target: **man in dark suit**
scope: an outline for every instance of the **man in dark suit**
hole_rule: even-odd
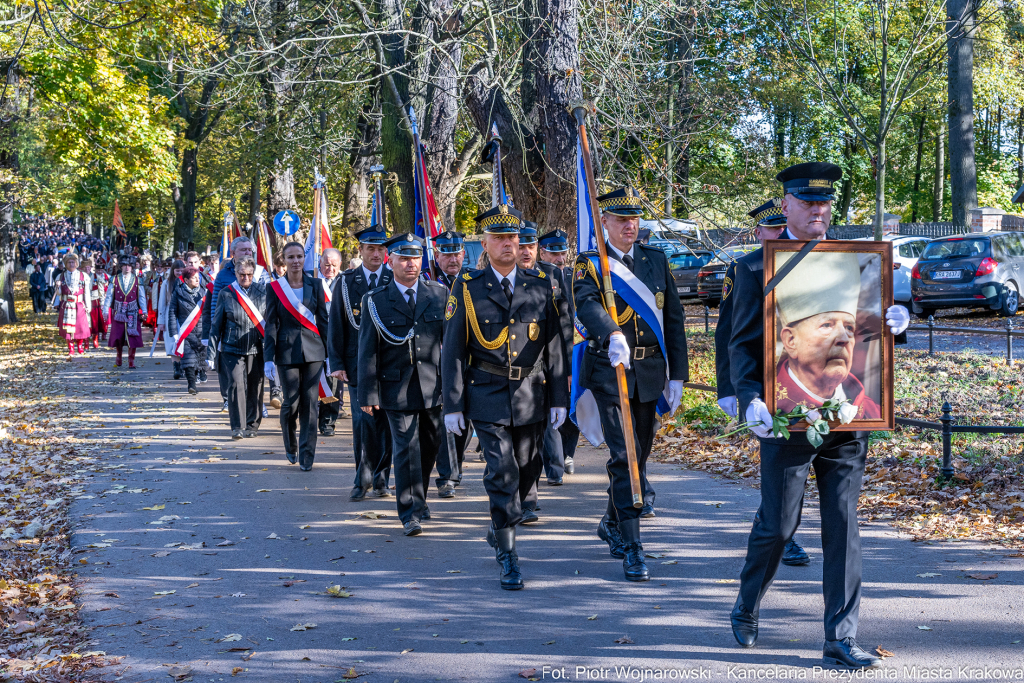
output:
[[[287,459],[294,464],[298,458],[301,471],[311,470],[315,455],[317,436],[318,399],[321,375],[327,355],[328,311],[321,280],[304,274],[305,246],[290,241],[283,250],[287,268],[285,277],[275,280],[267,289],[264,348],[265,376],[279,379],[284,394],[280,417]]]
[[[387,238],[382,226],[376,225],[356,233],[362,264],[347,271],[340,276],[332,300],[328,340],[329,360],[332,376],[348,383],[348,392],[352,415],[353,445],[356,472],[350,499],[363,500],[369,488],[378,496],[390,495],[388,483],[391,464],[391,439],[386,415],[381,411],[362,411],[358,399],[358,339],[362,318],[361,299],[369,290],[391,283],[393,275],[385,264],[387,251],[383,244]]]
[[[471,421],[461,435],[446,433],[437,455],[436,464],[438,474],[436,482],[439,498],[452,498],[456,496],[455,489],[461,482],[466,447],[471,437],[473,429]],[[445,231],[433,239],[435,254],[435,262],[438,270],[437,281],[446,287],[449,292],[461,275],[469,270],[464,267],[465,255],[464,236],[461,232]]]
[[[421,521],[431,518],[425,497],[430,476],[442,440],[440,363],[444,308],[447,289],[436,283],[419,279],[423,254],[423,240],[410,233],[394,236],[385,243],[394,280],[389,284],[370,291],[362,298],[362,308],[365,313],[359,334],[359,400],[363,411],[382,410],[387,416],[391,429],[398,513],[406,536],[420,535]]]
[[[881,660],[860,648],[855,641],[861,593],[861,553],[857,516],[857,506],[869,440],[867,432],[830,432],[816,448],[796,434],[791,439],[773,438],[772,417],[764,402],[764,300],[765,292],[763,250],[756,250],[736,262],[731,338],[728,344],[731,381],[738,401],[738,411],[760,439],[761,501],[749,538],[745,563],[740,576],[740,589],[731,617],[733,632],[741,647],[752,647],[757,640],[760,601],[772,582],[785,548],[799,523],[804,490],[811,465],[815,468],[822,522],[824,618],[825,638],[823,661],[826,665],[855,669],[880,667]],[[789,167],[776,176],[785,189],[781,208],[788,224],[779,239],[815,240],[824,238],[831,219],[834,183],[841,178],[842,170],[834,164],[811,162]],[[909,322],[909,313],[901,306],[892,306],[886,313],[887,323],[895,335],[903,331]]]
[[[320,434],[324,436],[333,436],[335,432],[335,426],[343,404],[343,397],[340,393],[342,386],[342,382],[334,373],[328,359],[328,372],[327,382],[332,392],[340,400],[320,404],[318,416],[318,426]],[[333,313],[333,299],[341,268],[341,254],[337,249],[329,248],[322,253],[319,266],[319,274],[327,303],[328,311]],[[330,320],[327,327],[330,331]]]
[[[622,557],[625,579],[632,581],[650,580],[640,539],[640,509],[634,508],[615,367],[621,364],[625,368],[637,459],[642,482],[646,480],[645,467],[657,428],[656,409],[667,383],[671,415],[679,405],[684,382],[689,378],[683,315],[666,255],[662,250],[636,242],[642,208],[638,194],[631,188],[622,188],[598,197],[602,224],[608,235],[608,257],[625,265],[637,282],[638,292],[652,299],[662,318],[664,348],[658,343],[656,314],[653,310],[645,320],[616,293],[618,320],[613,320],[604,305],[596,252],[585,252],[577,258],[574,271],[573,292],[577,317],[587,333],[588,344],[579,373],[580,385],[593,393],[610,456],[607,467],[610,481],[607,510],[598,527],[598,536],[608,543],[613,557]],[[644,504],[649,494],[644,486]]]
[[[523,502],[541,467],[539,445],[547,421],[557,427],[565,420],[568,395],[564,353],[557,311],[548,277],[539,271],[517,268],[521,214],[503,203],[475,218],[485,233],[482,244],[491,266],[462,275],[448,298],[445,315],[447,321],[442,354],[445,424],[449,432],[459,434],[466,430],[466,419],[472,419],[487,462],[484,483],[489,498],[491,525],[487,540],[496,548],[502,589],[515,590],[523,588],[515,542],[515,529],[523,518]]]
[[[567,234],[559,228],[542,235],[538,238],[539,249],[538,258],[541,268],[545,268],[544,264],[549,264],[561,272],[568,317],[568,328],[563,327],[563,334],[565,343],[567,363],[570,362],[574,340],[573,320],[575,312],[571,289],[572,275],[572,267],[566,265],[566,258],[568,253]],[[579,430],[571,420],[566,420],[559,429],[562,459],[564,474],[574,474],[574,455],[579,441]],[[555,445],[549,446],[546,433],[545,438],[545,450]]]
[[[723,280],[722,297],[718,311],[718,321],[715,331],[716,369],[718,404],[722,410],[732,418],[737,418],[738,414],[737,401],[730,376],[728,347],[732,329],[732,306],[735,298],[730,297],[734,287],[736,261],[731,261],[728,266]],[[762,244],[769,239],[777,239],[786,226],[786,218],[781,212],[782,199],[774,198],[747,213],[755,221],[754,232],[758,241]],[[810,557],[794,538],[787,543],[781,562],[790,566],[804,566],[810,563]]]

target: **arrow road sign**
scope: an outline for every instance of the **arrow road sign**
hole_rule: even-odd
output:
[[[295,234],[299,228],[300,221],[298,216],[295,212],[288,210],[282,210],[276,214],[273,220],[274,229],[281,235],[289,236]]]

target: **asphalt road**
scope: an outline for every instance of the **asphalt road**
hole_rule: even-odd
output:
[[[808,506],[798,537],[814,559],[808,568],[782,567],[761,609],[762,633],[756,649],[738,649],[727,624],[752,516],[760,500],[757,489],[668,465],[654,465],[650,474],[657,492],[657,518],[642,523],[653,581],[630,585],[595,533],[605,497],[604,449],[580,448],[576,471],[562,487],[542,487],[541,523],[520,530],[518,542],[526,590],[501,592],[493,552],[486,544],[487,504],[481,481],[484,466],[471,457],[455,500],[429,499],[433,517],[420,537],[404,538],[392,498],[349,501],[353,464],[347,420],[334,438],[321,438],[313,472],[303,473],[284,459],[276,410],[255,439],[232,442],[213,379],[195,399],[172,377],[169,359],[145,359],[135,372],[112,370],[112,354],[104,351],[73,362],[83,390],[70,398],[92,412],[79,431],[94,441],[96,461],[82,466],[87,481],[74,505],[84,619],[96,649],[125,659],[104,671],[108,681],[231,680],[298,682],[362,681],[512,681],[531,668],[539,680],[736,680],[785,676],[834,681],[812,668],[821,664],[821,556],[817,513]],[[859,640],[864,647],[881,646],[895,655],[886,660],[888,680],[930,680],[919,668],[948,672],[955,680],[975,671],[958,667],[1021,667],[1024,663],[1022,560],[1006,550],[965,543],[914,544],[880,522],[862,525],[865,579]],[[995,674],[979,669],[972,680],[994,680]],[[325,594],[328,586],[340,586],[345,598]],[[967,575],[997,574],[984,581]]]

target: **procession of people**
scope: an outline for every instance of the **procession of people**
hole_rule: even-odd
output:
[[[105,334],[120,367],[125,346],[131,370],[148,321],[163,338],[162,355],[172,355],[189,393],[196,394],[208,369],[217,379],[232,440],[257,437],[267,413],[266,391],[279,412],[282,460],[306,473],[314,469],[320,437],[333,437],[346,394],[351,416],[354,479],[350,500],[394,496],[404,536],[429,535],[431,483],[440,499],[456,497],[473,435],[482,453],[489,523],[479,534],[494,549],[501,589],[524,589],[531,571],[520,563],[517,528],[540,520],[541,481],[559,487],[572,474],[579,435],[607,449],[607,486],[595,531],[631,583],[651,580],[642,543],[642,521],[655,516],[655,493],[646,468],[659,424],[678,409],[690,374],[684,315],[665,251],[642,242],[639,224],[645,205],[636,189],[622,185],[596,197],[598,242],[571,258],[567,231],[554,225],[546,232],[501,198],[476,217],[483,253],[476,269],[465,263],[465,235],[449,229],[428,239],[401,225],[390,232],[381,220],[355,234],[359,261],[342,271],[342,252],[323,249],[310,270],[308,245],[288,241],[268,269],[256,264],[254,240],[240,235],[214,267],[194,251],[146,266],[130,250],[116,255],[116,271],[105,277],[93,261],[68,252],[52,285],[38,262],[30,265],[34,307],[44,286],[56,287],[59,332],[72,357]],[[834,431],[819,446],[776,437],[765,399],[765,257],[758,248],[728,266],[715,342],[719,406],[760,438],[762,500],[750,531],[738,596],[729,618],[739,646],[753,647],[761,627],[760,604],[781,563],[803,565],[811,560],[795,540],[809,470],[815,468],[822,515],[825,664],[847,669],[876,668],[881,662],[856,644],[861,591],[861,556],[856,509],[867,452],[867,432]],[[812,161],[779,172],[781,194],[750,211],[757,239],[824,240],[840,168]],[[783,305],[789,327],[812,315],[844,309],[826,297]],[[883,316],[893,335],[903,332],[910,318],[903,306],[892,306]]]

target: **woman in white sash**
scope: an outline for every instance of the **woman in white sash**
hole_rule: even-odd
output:
[[[174,290],[168,309],[168,332],[174,338],[176,353],[180,355],[182,369],[188,382],[188,392],[194,395],[198,393],[196,382],[199,365],[206,362],[206,347],[201,344],[201,326],[198,319],[199,314],[193,315],[194,311],[204,303],[204,296],[207,290],[201,287],[199,271],[190,265],[184,269],[182,281]]]

